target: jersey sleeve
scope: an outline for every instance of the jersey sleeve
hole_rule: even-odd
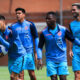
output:
[[[10,43],[5,40],[1,35],[0,37],[0,43],[3,45],[8,49],[10,47]]]
[[[34,39],[38,37],[38,33],[36,28],[34,24],[35,23],[31,23],[30,25],[31,33]]]
[[[66,29],[66,34],[65,35],[67,39],[79,46],[80,46],[80,40],[76,38],[70,33],[68,29]]]
[[[75,39],[71,33],[67,28],[65,32],[65,37],[72,42],[75,40]]]
[[[72,34],[71,26],[69,23],[69,29]]]
[[[11,30],[7,27],[4,33],[3,32],[4,35],[4,37],[7,41],[11,36]]]
[[[41,33],[40,36],[39,43],[38,47],[41,49],[42,49],[45,42],[45,39],[43,33]]]

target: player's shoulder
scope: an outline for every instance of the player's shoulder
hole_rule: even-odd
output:
[[[26,20],[26,22],[30,24],[30,25],[34,25],[34,22]]]
[[[42,34],[46,31],[48,27],[46,27],[41,31],[38,33]]]
[[[8,27],[5,29],[10,30],[16,27],[13,27],[17,25],[17,22],[13,22],[15,23],[12,23],[6,26]]]
[[[71,20],[70,25],[74,25],[76,22],[76,20],[73,21],[72,22]]]
[[[31,25],[33,22],[26,20],[25,19],[25,23]]]
[[[41,31],[44,32],[48,30],[48,26],[47,26]]]
[[[10,27],[15,26],[19,23],[17,22],[15,22],[11,24]]]
[[[58,25],[59,29],[61,29],[65,30],[66,28],[66,27],[59,24]]]

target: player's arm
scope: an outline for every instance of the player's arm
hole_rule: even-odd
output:
[[[73,57],[73,53],[72,48],[73,44],[71,42],[70,47],[70,49],[69,54],[71,58]],[[69,26],[69,29],[72,34],[73,35],[70,24]]]
[[[9,48],[10,44],[0,35],[0,43],[6,47],[7,48]],[[1,20],[0,23],[0,31],[3,33],[6,29],[6,27],[4,21]]]
[[[42,54],[41,45],[39,46],[41,47],[38,47],[39,41],[38,34],[35,26],[33,25],[31,25],[31,31],[34,38],[35,46],[35,50],[37,53],[38,65],[38,69],[41,68],[42,68]],[[41,44],[44,42],[41,43],[41,41],[45,41],[41,38],[43,40],[40,40],[40,44]]]
[[[36,67],[37,65],[37,58],[38,50],[38,46],[39,40],[37,31],[35,26],[33,22],[32,21],[30,25],[31,33],[33,38],[34,50],[35,62]]]
[[[30,27],[32,36],[33,36],[34,42],[35,47],[34,45],[35,49],[35,54],[37,58],[36,52],[38,55],[38,45],[39,41],[38,34],[37,30],[34,24],[35,23],[31,23]]]
[[[0,34],[0,43],[3,45],[8,49],[10,46],[9,42],[7,42]]]
[[[73,36],[69,30],[67,28],[65,32],[65,37],[70,41],[73,43],[74,43],[79,46],[80,46],[80,40],[79,40]]]
[[[13,45],[11,44],[7,41],[0,35],[0,43],[6,47],[7,49],[11,47],[9,46]],[[13,38],[13,42],[17,36],[17,31],[15,30],[11,27],[10,29],[9,36],[11,34]]]
[[[39,52],[38,50],[39,54],[38,52],[38,64],[37,69],[43,68],[42,67],[42,49],[45,42],[45,39],[43,33],[41,33],[40,36],[38,48]]]
[[[45,39],[43,33],[41,33],[40,36],[39,43],[38,47],[40,52],[38,56],[39,59],[42,59],[42,51],[45,41]]]

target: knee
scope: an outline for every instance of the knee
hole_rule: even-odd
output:
[[[10,80],[14,80],[14,75],[12,73],[10,76]]]
[[[22,80],[24,80],[24,72],[23,70],[20,74],[19,72],[19,78]]]
[[[80,71],[76,71],[75,74],[75,80],[80,80]]]
[[[12,72],[10,76],[10,80],[20,80],[22,79],[19,79],[19,75],[13,72]]]

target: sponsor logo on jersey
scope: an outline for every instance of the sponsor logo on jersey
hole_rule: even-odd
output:
[[[46,34],[46,36],[53,35],[51,34]]]

